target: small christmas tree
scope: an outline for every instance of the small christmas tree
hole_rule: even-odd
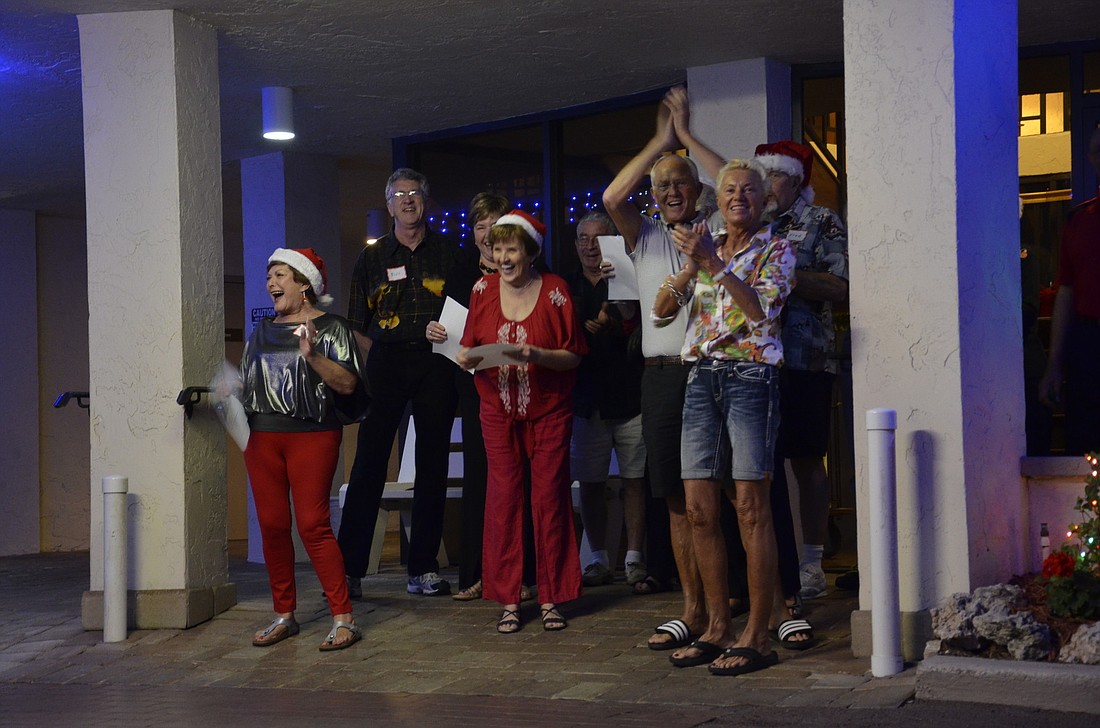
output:
[[[1090,466],[1090,470],[1087,476],[1084,495],[1077,498],[1074,510],[1081,515],[1080,522],[1070,524],[1066,539],[1072,541],[1074,550],[1073,554],[1078,562],[1078,568],[1100,576],[1100,467],[1100,454],[1093,452],[1085,456]]]
[[[1054,615],[1088,620],[1100,618],[1100,467],[1100,454],[1093,452],[1086,456],[1090,469],[1087,476],[1084,495],[1078,497],[1074,508],[1081,516],[1080,522],[1071,524],[1067,532],[1067,540],[1057,552],[1053,553],[1044,561],[1043,568],[1047,594],[1046,605]]]

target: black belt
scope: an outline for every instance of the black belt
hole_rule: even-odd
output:
[[[1100,327],[1100,318],[1087,316],[1079,314],[1075,314],[1075,322],[1080,325],[1095,327]]]
[[[651,367],[661,367],[682,366],[689,363],[684,361],[681,356],[658,356],[654,357],[646,357],[643,365]]]

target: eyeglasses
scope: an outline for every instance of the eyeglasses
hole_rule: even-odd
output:
[[[399,200],[407,197],[414,198],[423,197],[423,191],[418,189],[403,191],[396,191],[392,192],[389,199],[393,199],[395,198]]]
[[[696,183],[692,180],[675,180],[671,181],[663,181],[653,186],[659,192],[663,193],[668,191],[674,187],[679,191],[686,190],[692,188]]]

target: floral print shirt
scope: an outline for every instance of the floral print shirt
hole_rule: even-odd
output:
[[[779,216],[773,226],[773,234],[788,239],[796,255],[796,269],[830,273],[844,280],[848,280],[848,243],[846,230],[838,215],[830,208],[809,205],[799,196],[788,211]],[[826,371],[832,373],[837,372],[836,341],[832,302],[810,300],[802,297],[795,288],[785,306],[783,326],[784,359],[786,367],[803,371]]]
[[[784,303],[793,285],[796,258],[789,241],[775,236],[766,228],[755,236],[748,247],[735,256],[731,274],[750,284],[757,294],[764,316],[759,322],[750,320],[721,283],[715,284],[709,274],[701,269],[691,288],[690,315],[682,356],[685,360],[718,359],[759,362],[780,367],[783,362],[780,316]]]

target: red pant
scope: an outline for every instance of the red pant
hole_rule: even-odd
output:
[[[338,460],[342,434],[338,429],[324,432],[294,433],[252,432],[244,455],[261,532],[263,549],[276,613],[293,612],[296,608],[295,557],[291,531],[291,501],[298,531],[328,600],[333,615],[351,612],[342,556],[331,528],[330,513],[330,489]]]
[[[569,446],[572,428],[572,408],[564,407],[533,421],[514,421],[483,400],[481,408],[481,419],[489,468],[487,485],[482,569],[484,597],[505,604],[519,603],[523,572],[523,522],[525,469],[529,463],[531,474],[531,509],[534,526],[536,577],[540,602],[556,604],[578,598],[581,593],[581,574],[570,493]]]

